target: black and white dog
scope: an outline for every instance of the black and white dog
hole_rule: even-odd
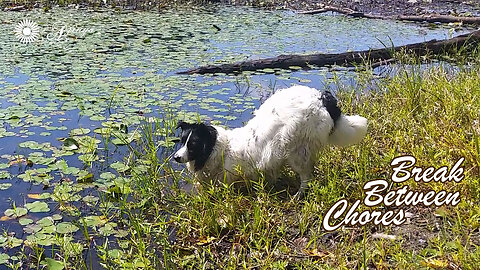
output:
[[[255,179],[261,171],[268,180],[276,180],[283,166],[288,164],[300,177],[301,184],[296,196],[301,196],[313,176],[312,174],[317,155],[324,146],[330,145],[344,146],[360,142],[367,133],[367,119],[357,115],[353,116],[343,115],[337,105],[337,100],[328,90],[322,93],[315,89],[303,86],[295,86],[277,92],[264,102],[255,113],[255,117],[248,122],[244,127],[228,130],[221,127],[202,124],[191,124],[184,122],[179,122],[177,127],[182,129],[181,138],[181,148],[173,155],[176,162],[187,163],[187,168],[194,173],[197,179],[202,182],[214,181],[231,183],[245,179]]]

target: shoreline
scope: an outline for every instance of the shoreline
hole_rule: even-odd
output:
[[[278,10],[308,11],[320,9],[326,6],[332,6],[351,9],[358,12],[370,14],[386,16],[405,15],[416,15],[435,14],[459,16],[478,16],[480,13],[480,3],[471,0],[467,1],[453,0],[411,0],[407,1],[371,0],[354,1],[346,0],[300,0],[288,1],[272,0],[268,1],[252,0],[231,0],[209,1],[196,0],[190,1],[189,0],[172,2],[168,0],[154,0],[150,1],[136,0],[125,1],[121,0],[106,0],[101,2],[92,0],[87,0],[79,1],[71,0],[63,2],[65,7],[95,7],[146,10],[159,10],[169,8],[187,6],[203,6],[213,4],[218,4],[238,6],[248,6],[267,9]],[[4,11],[17,11],[28,10],[34,8],[43,8],[47,10],[53,6],[58,5],[58,1],[51,1],[47,6],[38,1],[31,1],[28,3],[14,5],[14,2],[6,2],[0,3],[0,9]]]

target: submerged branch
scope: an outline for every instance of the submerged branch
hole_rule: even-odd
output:
[[[350,67],[367,62],[374,62],[375,67],[384,63],[386,64],[391,62],[395,52],[404,51],[411,53],[417,56],[423,56],[429,54],[441,54],[456,51],[467,46],[476,46],[480,40],[480,29],[474,32],[445,40],[433,40],[396,47],[358,51],[340,53],[328,54],[292,55],[281,55],[276,57],[225,64],[204,66],[180,72],[177,74],[196,74],[219,73],[233,73],[245,71],[253,71],[268,68],[280,68],[287,69],[292,66],[297,66],[308,69],[313,65],[318,67],[336,65]]]

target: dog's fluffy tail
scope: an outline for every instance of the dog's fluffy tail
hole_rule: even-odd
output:
[[[351,116],[342,115],[336,120],[333,132],[329,137],[329,143],[334,145],[341,146],[347,146],[353,144],[359,143],[365,136],[367,132],[368,123],[366,118],[357,115]]]
[[[337,105],[337,101],[335,97],[328,91],[324,91],[322,95],[322,100],[323,104],[327,110],[334,122],[334,128],[332,132],[329,137],[329,143],[334,145],[341,146],[345,146],[357,143],[363,139],[367,132],[367,128],[368,124],[365,118],[357,115],[351,116],[347,116],[342,114],[340,109]]]

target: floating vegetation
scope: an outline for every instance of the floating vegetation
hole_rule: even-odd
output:
[[[296,84],[304,84],[320,88],[327,87],[338,76],[347,81],[354,79],[355,73],[343,72],[334,75],[324,70],[303,71],[293,65],[289,70],[271,69],[234,76],[222,74],[202,76],[179,76],[176,72],[199,65],[230,62],[289,53],[337,52],[383,46],[378,40],[398,45],[426,39],[446,37],[448,30],[440,27],[419,33],[419,25],[381,21],[371,21],[331,16],[305,17],[283,11],[273,12],[243,8],[213,6],[192,11],[170,10],[160,13],[131,11],[127,12],[56,9],[46,13],[39,10],[18,13],[0,12],[1,31],[0,68],[0,202],[0,227],[5,231],[0,237],[0,246],[4,248],[0,256],[0,264],[13,268],[28,264],[26,268],[71,269],[98,269],[101,263],[121,261],[127,254],[121,250],[131,245],[125,238],[138,236],[131,233],[130,226],[149,226],[149,224],[130,224],[127,216],[138,214],[125,206],[132,201],[140,206],[152,205],[151,198],[133,196],[149,186],[133,186],[132,176],[154,175],[161,181],[177,186],[189,182],[172,172],[168,158],[173,150],[175,135],[173,114],[177,119],[194,121],[203,120],[232,127],[241,126],[264,99],[277,89]],[[20,43],[12,32],[18,22],[26,18],[35,21],[41,29],[39,40],[28,44]],[[146,267],[152,263],[137,258],[125,263],[125,268]],[[153,164],[151,159],[134,159],[136,152],[160,158],[162,164]],[[84,257],[87,252],[95,252],[99,258],[92,267]],[[163,213],[141,213],[158,219],[167,218],[168,209]],[[135,148],[147,144],[150,150]],[[212,241],[207,238],[200,245],[207,245]],[[167,221],[159,221],[160,226],[167,227]]]

